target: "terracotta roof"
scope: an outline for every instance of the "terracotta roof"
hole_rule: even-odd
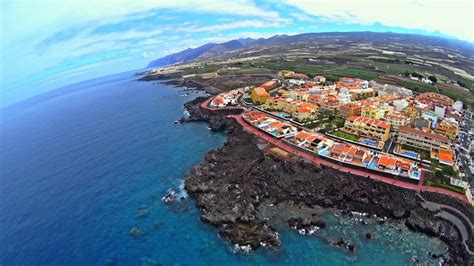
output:
[[[302,131],[298,133],[294,136],[301,139],[305,139],[309,137],[311,135],[308,133],[304,133],[306,132]]]
[[[371,119],[363,117],[357,116],[352,116],[345,119],[348,120],[364,124],[376,125],[376,126],[388,129],[391,127],[391,124],[380,120],[375,119]]]
[[[259,96],[264,97],[268,97],[270,96],[266,90],[264,88],[260,87],[255,87],[257,88],[254,88],[255,93]]]
[[[385,155],[381,155],[380,159],[378,163],[380,165],[387,167],[391,166],[395,166],[396,161],[393,157]]]
[[[441,160],[445,162],[454,163],[454,161],[452,151],[448,150],[439,150],[438,155],[439,160]]]
[[[411,133],[412,134],[424,136],[424,137],[432,139],[436,139],[440,141],[447,142],[449,142],[448,138],[444,136],[445,135],[431,133],[420,130],[407,126],[403,126],[399,128],[399,132]]]

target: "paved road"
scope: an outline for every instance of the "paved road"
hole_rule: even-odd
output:
[[[400,187],[421,191],[426,191],[435,192],[447,195],[468,203],[467,196],[459,194],[452,191],[440,188],[427,186],[423,185],[424,177],[424,172],[423,170],[419,184],[415,184],[371,173],[361,170],[338,164],[334,162],[318,157],[312,155],[300,150],[300,149],[282,141],[281,139],[277,139],[250,125],[243,119],[241,115],[228,115],[236,120],[237,122],[242,125],[245,130],[284,150],[307,160],[316,165],[322,165],[330,166],[340,171],[370,178],[374,180],[383,182]]]

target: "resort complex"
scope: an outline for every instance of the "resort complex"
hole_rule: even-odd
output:
[[[240,108],[244,110],[241,116],[245,123],[281,143],[286,143],[295,153],[299,151],[320,160],[322,164],[334,165],[344,167],[359,175],[372,176],[379,176],[403,182],[399,184],[415,184],[418,188],[431,186],[436,188],[465,195],[468,200],[472,200],[470,189],[462,180],[463,174],[459,169],[454,148],[458,133],[458,128],[463,118],[462,114],[463,110],[462,102],[454,101],[446,96],[435,93],[424,93],[415,95],[405,88],[392,86],[388,87],[375,82],[355,78],[343,77],[333,83],[328,82],[321,76],[310,77],[291,71],[282,70],[278,74],[278,78],[255,87],[248,87],[237,89],[217,95],[207,104],[212,108]]]

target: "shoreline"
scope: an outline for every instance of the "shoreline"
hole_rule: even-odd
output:
[[[278,248],[281,244],[277,230],[259,216],[259,205],[264,204],[276,204],[284,202],[297,202],[310,207],[335,208],[347,214],[353,211],[358,211],[381,217],[387,217],[398,223],[403,223],[410,229],[439,239],[449,247],[445,263],[466,265],[474,262],[474,258],[465,251],[458,230],[447,232],[447,228],[452,227],[450,223],[435,216],[435,213],[422,207],[420,197],[415,192],[385,184],[369,179],[323,167],[317,167],[301,160],[287,160],[260,150],[257,138],[244,130],[237,122],[226,116],[238,114],[242,111],[233,109],[216,111],[202,109],[201,104],[209,98],[198,97],[184,105],[190,116],[180,119],[180,123],[195,122],[207,122],[211,130],[228,131],[227,141],[223,148],[209,151],[201,163],[190,170],[185,179],[185,190],[196,199],[196,205],[201,211],[201,220],[218,228],[220,236],[226,239],[238,249],[246,251],[262,247],[269,248]],[[309,193],[304,193],[305,187],[298,188],[285,183],[274,191],[258,187],[244,186],[248,182],[256,182],[247,177],[254,172],[237,173],[238,179],[216,184],[218,177],[223,178],[217,173],[223,169],[240,168],[248,163],[258,168],[259,164],[271,161],[272,167],[277,164],[293,174],[310,170],[311,174],[318,173],[323,180],[332,186],[337,185],[341,190],[341,182],[349,186],[353,183],[363,183],[359,190],[351,189],[348,195],[341,191],[330,196],[325,191],[311,197]],[[317,224],[321,225],[325,222],[317,218],[301,220],[296,216],[288,221],[288,226],[297,230],[308,229]],[[421,192],[422,196],[438,202],[453,204],[459,208],[463,204],[452,200],[430,192]],[[189,86],[181,79],[166,80],[167,85],[198,89],[210,93],[204,86]],[[256,156],[259,163],[243,161],[239,166],[238,161],[246,157],[243,153],[238,159],[233,155],[242,149],[251,149],[244,153]],[[354,249],[342,240],[339,244],[349,250]],[[275,194],[284,192],[289,195],[282,200]],[[473,212],[468,208],[462,207],[462,212]],[[474,221],[474,213],[469,213],[469,219]],[[372,192],[363,191],[370,187],[375,187]],[[229,199],[228,195],[235,195],[234,199]],[[339,176],[336,181],[329,177]],[[212,88],[210,95],[218,89]],[[245,195],[243,202],[238,199]],[[307,177],[300,181],[308,182]],[[216,187],[210,189],[209,183]],[[472,247],[474,243],[467,243]],[[230,173],[223,172],[224,176]]]

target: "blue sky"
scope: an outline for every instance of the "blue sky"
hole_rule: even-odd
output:
[[[68,0],[21,0],[17,1],[1,0],[1,36],[0,41],[1,61],[0,68],[1,108],[44,92],[76,82],[105,75],[141,68],[153,59],[191,47],[196,47],[209,42],[220,42],[243,37],[268,37],[278,34],[295,34],[309,32],[344,31],[388,31],[442,36],[474,42],[473,0],[449,0],[443,1],[429,0],[393,0],[381,1],[371,0],[351,1],[337,0],[327,1],[317,0],[263,1],[241,0],[226,1],[152,0]]]

